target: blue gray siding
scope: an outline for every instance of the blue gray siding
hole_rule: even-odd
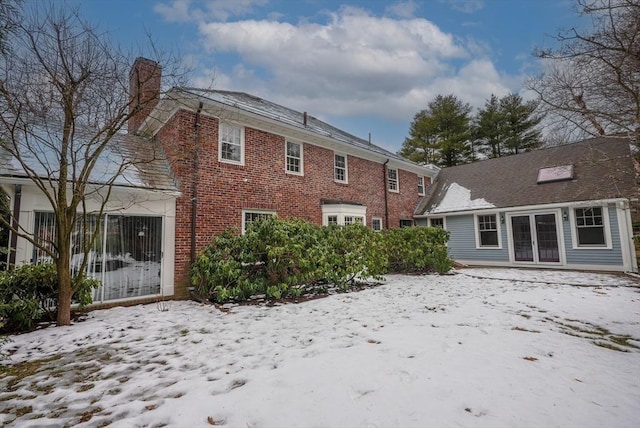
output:
[[[499,262],[503,263],[509,261],[506,225],[499,222],[501,233],[502,249],[476,249],[476,243],[474,221],[474,215],[459,215],[457,216],[447,216],[446,221],[446,228],[450,233],[450,238],[448,246],[450,255],[455,260],[492,262]]]
[[[612,249],[598,249],[594,248],[578,249],[573,249],[573,245],[571,233],[571,226],[569,221],[563,221],[563,228],[566,250],[566,256],[567,264],[592,265],[621,266],[623,261],[617,212],[615,206],[609,206],[608,210],[612,243]]]

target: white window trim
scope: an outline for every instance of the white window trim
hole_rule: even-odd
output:
[[[293,175],[304,176],[304,144],[301,142],[290,140],[285,140],[284,148],[285,154],[285,163],[284,167],[285,169],[285,173]],[[289,156],[288,153],[288,144],[290,143],[299,145],[300,149],[300,171],[298,172],[288,170],[288,163],[287,161]]]
[[[322,207],[322,222],[323,226],[329,226],[328,220],[329,216],[337,216],[337,224],[342,226],[345,225],[345,217],[362,217],[362,224],[366,226],[366,206],[343,204],[324,204]]]
[[[582,205],[580,206],[572,206],[568,208],[569,212],[570,225],[572,242],[572,248],[576,250],[595,250],[612,249],[611,228],[609,218],[609,210],[607,205]],[[585,209],[588,208],[602,208],[604,231],[605,245],[579,245],[578,240],[576,216],[575,215],[575,209]]]
[[[245,127],[243,126],[225,122],[220,122],[218,132],[218,158],[219,162],[231,164],[236,165],[244,166],[245,162]],[[240,129],[240,139],[241,153],[241,157],[240,161],[235,161],[223,158],[222,155],[222,129],[224,126],[228,126]]]
[[[374,231],[379,232],[383,230],[384,229],[383,224],[382,217],[374,216],[372,219],[371,226]],[[373,224],[374,220],[378,220],[380,223],[380,228],[379,230],[373,229]]]
[[[245,216],[247,213],[251,213],[272,215],[277,215],[276,211],[267,210],[253,209],[245,209],[247,210],[242,210],[242,216],[241,220],[242,230],[241,228],[242,235],[244,235],[246,231]]]
[[[334,162],[334,167],[332,172],[333,174],[334,182],[339,183],[348,184],[348,157],[346,153],[336,152],[335,151],[333,156]],[[345,174],[344,175],[344,180],[340,180],[336,179],[336,175],[335,172],[336,166],[335,159],[336,155],[344,157],[345,166],[344,167]]]
[[[418,175],[418,181],[422,180],[422,193],[418,188],[418,195],[420,196],[424,196],[425,194],[426,185],[425,184],[425,177],[420,175]]]
[[[394,193],[398,193],[400,192],[399,179],[399,172],[398,168],[395,168],[387,167],[387,190],[390,192]],[[390,170],[394,170],[396,174],[396,180],[395,178],[396,185],[396,189],[391,189],[390,186],[389,171],[392,171]]]
[[[474,214],[474,225],[476,245],[476,249],[485,250],[493,250],[502,249],[501,227],[501,223],[500,214],[497,212],[483,212]],[[491,216],[491,215],[495,216],[496,220],[498,246],[482,246],[480,238],[480,232],[478,224],[478,217],[481,216]]]
[[[446,218],[445,216],[439,217],[435,216],[437,217],[432,217],[438,219],[442,219],[443,227],[443,229],[447,230],[446,229]],[[429,227],[433,227],[431,223],[431,217],[429,217],[428,220],[428,225]]]

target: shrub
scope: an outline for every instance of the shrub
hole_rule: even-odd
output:
[[[57,296],[58,284],[55,265],[51,264],[40,264],[38,265],[23,265],[12,270],[0,273],[0,317],[3,324],[0,328],[7,331],[23,331],[32,329],[35,323],[42,319],[54,320],[56,314],[55,307]],[[85,278],[73,298],[81,307],[91,303],[91,290],[99,286],[101,282],[92,278]]]
[[[256,221],[248,227],[245,235],[237,235],[236,231],[231,229],[216,237],[198,256],[190,272],[191,282],[199,299],[212,299],[219,302],[230,300],[244,300],[252,295],[261,294],[277,299],[298,296],[307,288],[323,283],[332,283],[344,288],[359,278],[378,277],[386,270],[386,258],[380,250],[380,238],[372,231],[361,225],[324,228],[299,219],[282,219],[272,216]]]
[[[383,231],[384,243],[388,257],[388,271],[395,273],[424,273],[434,271],[441,274],[448,272],[453,266],[453,261],[449,258],[446,246],[449,234],[445,229],[431,227],[409,227],[405,228],[389,229]]]

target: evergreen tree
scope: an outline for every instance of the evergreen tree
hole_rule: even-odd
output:
[[[453,95],[439,95],[429,104],[427,109],[421,111],[415,116],[410,128],[410,135],[405,141],[400,151],[401,155],[418,162],[434,163],[443,167],[456,165],[469,162],[473,154],[470,140],[471,132],[469,115],[471,111],[471,107]]]
[[[521,97],[515,94],[509,94],[499,99],[494,95],[486,101],[485,105],[478,113],[474,130],[474,136],[480,152],[491,158],[520,153],[539,148],[541,135],[536,126],[541,122],[541,117],[534,114],[537,103],[532,101],[524,103]]]

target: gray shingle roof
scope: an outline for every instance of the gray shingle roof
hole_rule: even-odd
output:
[[[118,133],[113,136],[95,164],[88,181],[95,184],[104,184],[118,173],[120,167],[125,166],[117,176],[113,184],[120,186],[169,191],[175,192],[179,190],[165,155],[159,143],[151,139],[122,133]],[[50,177],[55,180],[59,173],[58,168],[60,163],[56,155],[57,149],[60,145],[60,133],[44,126],[29,127],[29,132],[20,134],[19,141],[21,155],[26,166],[42,178]],[[20,178],[29,178],[20,162],[4,149],[0,148],[0,176]],[[96,133],[89,129],[76,129],[74,140],[79,156],[75,163],[76,170],[81,168],[85,161],[82,148]],[[5,141],[11,141],[8,136],[4,136]]]
[[[306,114],[306,126],[305,122],[305,113],[294,110],[246,93],[220,90],[210,90],[194,88],[175,88],[181,91],[249,112],[295,127],[326,137],[394,159],[407,163],[414,163],[381,147],[369,143],[369,141],[350,134],[332,126],[310,115]],[[436,170],[432,165],[425,168]]]
[[[493,207],[500,208],[618,198],[638,198],[638,187],[635,177],[629,140],[624,138],[601,137],[561,146],[543,149],[522,154],[484,160],[469,164],[446,168],[441,170],[435,182],[427,188],[427,193],[416,208],[416,215],[436,213],[452,212]],[[574,179],[537,184],[539,168],[574,165]],[[469,197],[472,203],[462,204],[456,209],[453,204],[444,203],[448,192],[452,193],[470,190]]]

